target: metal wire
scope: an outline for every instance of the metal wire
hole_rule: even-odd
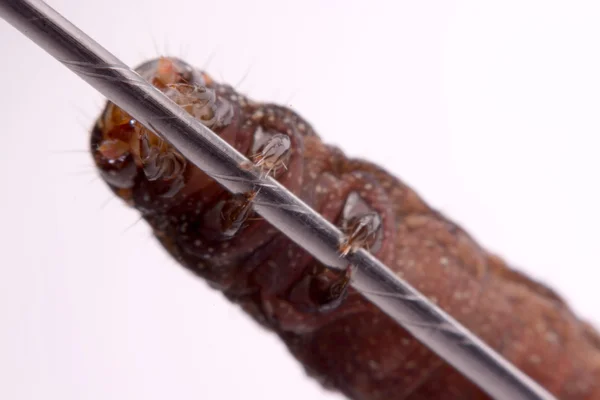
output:
[[[363,250],[341,257],[339,251],[341,232],[273,179],[263,177],[239,166],[247,159],[147,82],[136,73],[42,1],[30,0],[0,0],[0,16],[141,123],[168,141],[189,160],[233,193],[246,192],[258,186],[262,187],[256,198],[255,210],[270,223],[323,263],[331,268],[343,270],[350,264],[354,266],[352,285],[366,297],[421,341],[494,398],[510,400],[550,400],[554,397],[504,359],[466,329],[413,288],[395,275],[384,265],[367,252]]]

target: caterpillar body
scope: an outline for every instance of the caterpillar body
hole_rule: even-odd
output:
[[[424,202],[410,187],[374,163],[346,157],[339,149],[326,145],[304,119],[286,107],[255,102],[177,58],[161,58],[141,64],[137,71],[187,111],[252,160],[252,166],[272,176],[347,234],[347,240],[339,245],[341,254],[364,246],[389,267],[560,399],[600,399],[600,336],[594,328],[579,319],[555,292],[510,267],[500,258],[484,250],[464,230]],[[169,145],[110,102],[91,131],[91,152],[101,175],[110,188],[129,205],[137,209],[152,228],[157,239],[180,264],[202,278],[242,308],[264,327],[276,333],[306,370],[327,388],[338,390],[353,400],[441,399],[485,399],[489,397],[349,286],[350,272],[332,272],[251,211],[255,192],[231,194]]]

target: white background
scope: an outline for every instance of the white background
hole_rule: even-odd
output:
[[[241,83],[240,89],[257,99],[288,103],[308,119],[328,142],[341,146],[348,154],[377,161],[415,187],[429,202],[466,227],[483,244],[531,274],[558,289],[583,316],[600,324],[598,305],[600,198],[598,187],[600,118],[600,9],[597,1],[393,1],[386,2],[310,1],[54,0],[49,3],[124,61],[133,65],[160,54],[182,55],[200,67],[215,53],[207,69],[218,79]],[[0,127],[1,149],[0,244],[0,399],[332,399],[341,397],[324,392],[305,375],[276,338],[256,327],[246,316],[169,259],[134,212],[113,198],[94,172],[87,150],[88,132],[103,103],[100,95],[5,23],[0,20]]]

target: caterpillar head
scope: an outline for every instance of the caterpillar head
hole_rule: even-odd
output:
[[[196,191],[210,185],[212,181],[198,169],[189,163],[178,151],[156,134],[139,123],[134,118],[114,104],[109,102],[95,125],[92,136],[92,153],[96,164],[103,178],[122,198],[129,200],[133,195],[134,187],[143,185],[153,197],[169,200],[190,191]],[[239,150],[244,151],[246,134],[240,130],[239,115],[239,102],[231,100],[233,89],[227,86],[217,84],[207,74],[196,69],[180,59],[163,57],[143,63],[136,70],[139,74],[195,118],[211,129]]]

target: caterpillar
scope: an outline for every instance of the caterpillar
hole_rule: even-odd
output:
[[[600,335],[592,326],[581,320],[553,290],[508,266],[501,258],[483,249],[465,230],[428,205],[413,189],[377,165],[364,160],[348,158],[340,149],[325,144],[307,121],[287,107],[256,102],[180,59],[163,57],[143,63],[136,71],[252,161],[247,168],[257,168],[276,179],[330,221],[341,227],[348,237],[339,247],[342,254],[364,247],[537,382],[562,399],[600,399]],[[139,211],[167,252],[179,263],[221,292],[267,329],[277,334],[304,368],[326,388],[339,391],[353,400],[412,399],[485,399],[489,397],[348,285],[352,273],[331,271],[251,211],[256,192],[231,194],[182,156],[178,151],[109,101],[91,131],[91,152],[101,176],[116,195]]]

